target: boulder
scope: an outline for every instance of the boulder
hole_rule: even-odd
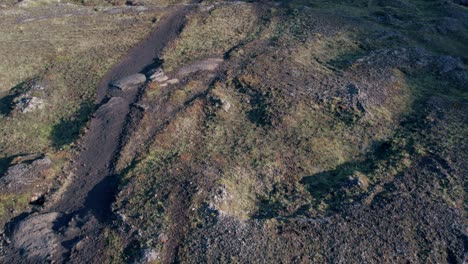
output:
[[[16,227],[13,234],[12,239],[13,246],[18,249],[26,255],[28,259],[39,259],[44,260],[52,258],[57,253],[61,251],[61,246],[57,235],[53,229],[54,222],[60,217],[60,213],[55,212],[31,216],[19,223]]]
[[[142,84],[146,82],[146,76],[143,74],[138,74],[131,75],[115,81],[111,83],[111,86],[122,90],[126,90],[137,87],[137,86]]]
[[[127,102],[121,97],[112,97],[108,102],[103,105],[95,112],[94,116],[97,118],[102,118],[106,119],[107,117],[112,116],[111,114],[119,109],[121,109],[123,105],[127,104]]]
[[[33,161],[28,161],[22,162],[13,166],[9,168],[4,176],[0,178],[0,187],[1,193],[15,193],[33,186],[38,182],[43,179],[51,165],[51,160],[47,157],[43,157],[45,158],[40,158]]]

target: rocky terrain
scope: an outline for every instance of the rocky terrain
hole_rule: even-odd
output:
[[[467,262],[466,203],[468,92],[468,10],[466,1],[432,0],[385,0],[193,1],[149,0],[121,1],[109,0],[71,1],[29,0],[20,1],[0,0],[0,225],[0,262],[13,263],[459,263]]]

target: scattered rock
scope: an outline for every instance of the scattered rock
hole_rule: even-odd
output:
[[[127,90],[133,88],[146,82],[146,76],[143,74],[135,74],[130,76],[129,76],[118,80],[111,83],[111,86],[122,90]]]
[[[153,81],[160,82],[160,83],[168,80],[169,78],[169,77],[165,75],[164,71],[160,68],[156,68],[158,69],[151,70],[148,74],[150,80]]]
[[[44,107],[45,101],[42,99],[38,97],[23,97],[22,95],[22,97],[16,100],[16,107],[14,107],[23,113],[25,113],[32,112],[36,110],[43,109]]]
[[[18,224],[14,231],[12,238],[12,242],[14,247],[20,250],[30,259],[39,259],[44,260],[52,258],[56,253],[60,252],[61,248],[57,234],[54,232],[53,227],[54,223],[60,216],[58,212],[53,212],[39,215],[35,215],[27,218]]]

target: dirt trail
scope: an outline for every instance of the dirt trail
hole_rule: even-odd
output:
[[[77,161],[76,179],[63,195],[63,199],[48,210],[52,211],[67,212],[75,211],[81,208],[87,208],[93,210],[96,217],[101,221],[105,221],[107,217],[106,213],[113,197],[112,193],[106,193],[106,190],[114,190],[110,185],[111,180],[106,180],[106,177],[112,177],[114,166],[113,161],[118,154],[120,142],[124,136],[125,127],[131,104],[138,102],[139,98],[145,87],[143,86],[116,94],[107,102],[109,95],[109,83],[115,80],[140,72],[144,72],[146,68],[155,63],[166,44],[177,35],[184,22],[184,17],[189,8],[183,6],[162,21],[149,37],[133,48],[121,62],[113,67],[100,82],[97,93],[97,99],[102,105],[95,114],[88,131],[83,141],[83,149]]]
[[[104,256],[102,250],[104,246],[102,232],[107,223],[111,220],[111,204],[115,196],[116,181],[114,169],[120,150],[124,143],[131,125],[131,114],[132,104],[137,103],[147,86],[142,85],[133,89],[117,92],[110,92],[109,85],[112,81],[140,72],[144,72],[158,63],[158,57],[167,43],[178,35],[184,22],[185,15],[191,10],[193,6],[188,5],[175,8],[171,14],[159,21],[156,29],[144,40],[131,50],[123,60],[112,68],[104,77],[99,84],[97,92],[97,103],[101,105],[94,115],[88,131],[82,140],[82,149],[76,160],[75,175],[70,185],[57,202],[42,211],[42,215],[48,214],[54,234],[48,234],[60,243],[50,246],[48,242],[39,245],[44,247],[44,254],[34,259],[28,258],[28,248],[15,248],[14,241],[8,258],[12,263],[19,262],[40,262],[46,259],[61,263],[97,263],[103,261]],[[41,239],[34,237],[34,230],[28,230],[28,234],[21,234],[22,230],[15,230],[15,236],[21,235],[24,239],[23,246],[28,244],[37,251],[36,242]],[[34,215],[29,217],[30,222]],[[30,242],[27,236],[31,236]],[[38,231],[38,235],[43,234]]]

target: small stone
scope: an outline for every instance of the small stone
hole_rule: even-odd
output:
[[[173,84],[171,85],[179,83],[179,80],[177,79],[172,79],[167,81],[168,84]]]
[[[31,197],[30,202],[30,204],[37,205],[43,205],[45,201],[45,196],[41,193],[36,193]]]
[[[149,77],[149,80],[150,78],[152,82],[153,81],[160,82],[160,83],[168,80],[169,78],[169,77],[165,75],[164,70],[163,72],[162,68],[158,68],[153,70],[152,70],[148,73]]]
[[[362,173],[358,172],[354,172],[353,175],[348,176],[347,185],[347,186],[352,187],[357,187],[366,191],[369,186],[369,180],[367,176],[366,176]]]
[[[212,5],[205,6],[200,9],[203,11],[208,12],[214,9],[215,7],[215,5],[211,4]]]
[[[229,112],[230,108],[231,108],[231,104],[227,101],[226,100],[222,100],[222,107],[225,112]]]

